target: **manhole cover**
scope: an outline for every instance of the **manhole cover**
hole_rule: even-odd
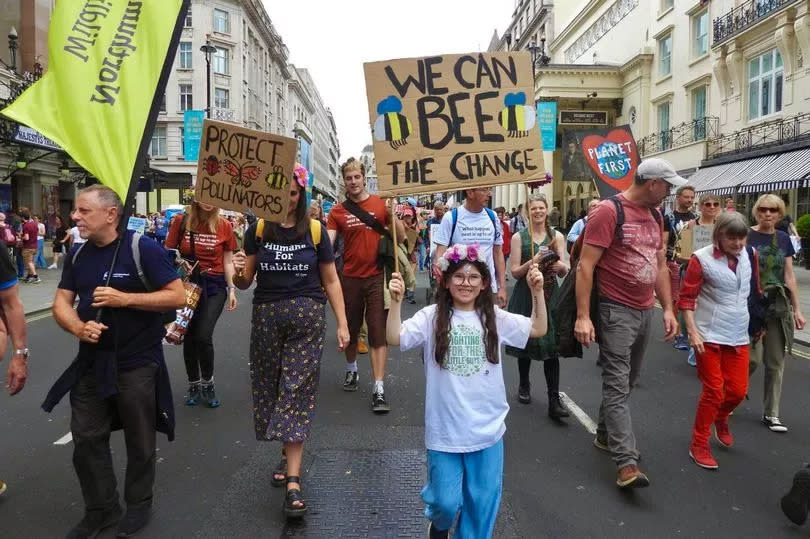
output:
[[[315,453],[310,469],[304,478],[304,490],[311,510],[300,523],[289,522],[283,531],[282,537],[333,538],[337,537],[380,538],[425,537],[428,522],[423,515],[423,505],[419,494],[426,476],[424,450],[356,451],[326,451]]]

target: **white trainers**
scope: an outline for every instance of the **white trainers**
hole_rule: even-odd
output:
[[[783,433],[788,431],[787,427],[781,423],[778,417],[768,416],[763,416],[762,422],[773,432]]]

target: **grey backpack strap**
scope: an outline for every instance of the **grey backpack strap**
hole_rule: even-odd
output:
[[[153,290],[144,273],[141,262],[139,242],[142,236],[139,232],[133,232],[131,247],[133,259],[137,270],[138,277],[141,281],[148,292],[154,291]]]
[[[86,242],[82,242],[78,247],[74,253],[71,260],[72,265],[75,266],[77,258],[79,254],[86,244]]]

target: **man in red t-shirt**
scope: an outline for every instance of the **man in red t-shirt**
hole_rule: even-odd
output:
[[[672,188],[687,184],[666,160],[651,158],[639,164],[632,186],[614,198],[621,206],[624,216],[623,225],[617,230],[618,210],[613,200],[604,200],[589,213],[577,274],[576,289],[577,313],[575,336],[585,347],[596,340],[596,333],[591,320],[590,301],[595,269],[598,269],[599,313],[594,313],[599,325],[599,365],[603,370],[602,397],[595,446],[611,453],[618,468],[617,485],[621,488],[644,487],[649,486],[649,480],[638,467],[639,456],[631,423],[629,397],[649,340],[651,320],[656,293],[663,309],[664,327],[667,341],[674,337],[678,328],[672,305],[669,274],[666,266],[662,216],[657,209]]]
[[[356,391],[358,386],[358,376],[356,360],[357,352],[357,339],[365,313],[371,357],[371,365],[374,382],[372,397],[372,410],[376,413],[386,413],[391,410],[385,398],[383,383],[387,358],[386,332],[386,317],[384,307],[384,295],[385,277],[377,263],[378,247],[381,235],[346,208],[346,202],[332,207],[328,218],[327,229],[330,239],[334,243],[338,234],[342,234],[344,244],[342,281],[346,312],[350,335],[350,343],[346,350],[346,374],[343,387],[347,391]],[[352,201],[359,209],[372,217],[383,227],[389,228],[391,223],[391,213],[380,197],[369,194],[366,188],[365,165],[351,157],[341,168],[348,202]],[[404,242],[405,230],[400,221],[396,220],[398,242]]]
[[[40,283],[42,282],[37,273],[34,262],[34,258],[37,250],[38,236],[38,224],[32,217],[28,208],[21,208],[20,215],[23,219],[22,232],[22,248],[23,260],[28,272],[25,283]]]

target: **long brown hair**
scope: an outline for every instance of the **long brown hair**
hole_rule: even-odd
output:
[[[309,230],[310,226],[310,219],[308,215],[308,208],[306,200],[306,193],[304,188],[295,183],[299,191],[299,199],[295,211],[295,236],[293,241],[299,241],[305,237]],[[277,223],[265,222],[263,237],[263,242],[270,242],[279,241],[280,237],[279,230],[281,226]]]
[[[186,231],[191,232],[197,232],[202,229],[203,230],[207,228],[210,233],[216,234],[220,223],[219,208],[214,207],[205,220],[203,217],[203,210],[196,201],[193,201],[189,207],[188,212],[188,219],[185,220],[184,226]]]
[[[447,270],[443,272],[441,284],[437,287],[436,298],[437,305],[434,330],[435,336],[434,357],[440,367],[444,367],[445,360],[449,350],[450,341],[451,321],[454,310],[453,298],[448,287],[450,280],[454,274],[468,264],[472,265],[482,274],[484,289],[480,292],[475,301],[475,308],[484,331],[483,337],[487,361],[493,364],[498,364],[498,350],[499,346],[494,307],[490,290],[491,276],[487,264],[481,261],[461,260],[457,263],[451,263]]]
[[[545,194],[540,193],[530,195],[526,206],[529,225],[529,241],[533,241],[532,235],[533,229],[533,225],[531,217],[531,211],[530,211],[532,203],[539,202],[543,203],[545,206],[547,211],[545,219],[545,224],[546,234],[549,239],[548,247],[553,248],[556,238],[556,233],[551,225],[550,225],[548,217],[548,203]]]

